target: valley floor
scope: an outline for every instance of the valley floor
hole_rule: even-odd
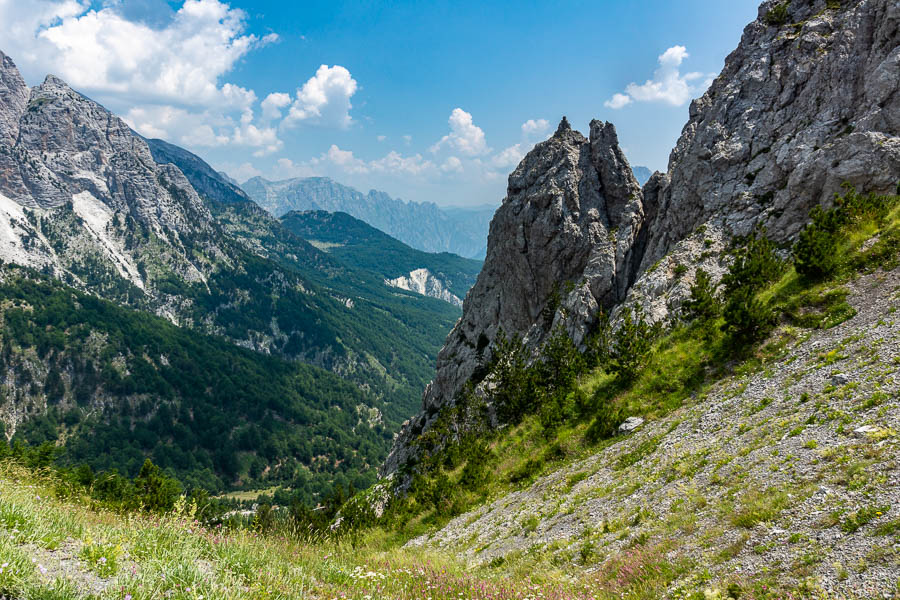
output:
[[[52,482],[6,463],[0,467],[0,595],[17,600],[56,598],[150,599],[309,598],[476,598],[480,599],[571,598],[893,598],[900,590],[900,476],[898,465],[900,334],[900,270],[861,277],[847,284],[856,315],[835,328],[815,331],[781,328],[772,340],[783,348],[781,356],[759,371],[725,379],[671,414],[653,421],[587,457],[456,519],[442,529],[398,547],[395,537],[372,531],[352,541],[309,540],[203,528],[185,508],[167,517],[123,516],[91,508],[84,499],[60,499]]]

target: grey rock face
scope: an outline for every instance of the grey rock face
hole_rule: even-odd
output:
[[[188,281],[203,280],[219,250],[210,240],[211,215],[181,171],[172,165],[156,165],[145,142],[118,118],[51,75],[39,86],[28,89],[10,58],[0,54],[0,195],[3,199],[0,219],[6,226],[0,242],[0,255],[4,260],[44,268],[103,295],[104,290],[89,282],[104,280],[103,271],[148,293],[163,314],[165,300],[154,293],[154,275],[174,274]],[[184,247],[189,239],[193,252]]]
[[[571,128],[564,117],[554,136],[536,146],[509,177],[507,196],[491,222],[486,261],[476,283],[464,301],[463,314],[438,357],[436,377],[424,393],[423,414],[405,426],[401,441],[427,426],[440,408],[453,400],[490,353],[490,346],[500,332],[523,335],[527,345],[536,350],[558,326],[564,328],[577,343],[581,343],[597,319],[600,308],[608,309],[625,298],[631,272],[630,263],[634,258],[631,251],[644,219],[639,187],[619,146],[614,126],[594,120],[589,139]],[[389,458],[384,472],[390,472],[406,460],[406,442],[400,441]]]
[[[0,136],[5,142],[10,143],[14,141],[18,134],[19,119],[25,110],[29,95],[29,89],[11,59],[0,51]]]
[[[900,176],[900,6],[895,0],[858,0],[841,2],[841,9],[828,9],[825,0],[792,1],[788,5],[789,18],[783,26],[768,25],[765,15],[779,3],[772,0],[762,3],[758,19],[746,27],[740,45],[727,59],[724,68],[705,95],[691,104],[690,118],[670,158],[667,182],[644,188],[645,204],[658,204],[660,217],[653,222],[641,269],[645,271],[705,223],[729,236],[746,234],[762,224],[776,242],[789,243],[806,223],[809,211],[815,204],[828,204],[846,181],[861,191],[895,192]]]

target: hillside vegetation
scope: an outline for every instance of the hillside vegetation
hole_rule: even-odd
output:
[[[384,457],[396,421],[381,417],[385,403],[327,371],[242,349],[222,339],[197,334],[175,326],[161,318],[117,306],[21,268],[7,266],[0,270],[2,333],[0,364],[9,377],[3,384],[4,410],[18,420],[18,427],[5,432],[14,439],[32,445],[64,440],[63,464],[86,463],[95,469],[116,469],[123,474],[136,474],[147,455],[189,486],[215,491],[234,486],[276,482],[290,486],[309,503],[336,483],[362,488],[372,482],[372,471]],[[32,404],[28,419],[21,407]]]

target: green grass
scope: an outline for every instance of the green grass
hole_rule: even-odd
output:
[[[760,523],[771,522],[790,504],[790,499],[785,491],[771,488],[763,491],[755,490],[747,491],[741,499],[737,508],[730,518],[731,523],[738,527],[749,529]]]

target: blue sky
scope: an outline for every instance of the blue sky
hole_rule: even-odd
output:
[[[614,122],[631,163],[662,170],[687,116],[689,99],[702,93],[757,12],[758,0],[697,0],[626,2],[396,2],[160,0],[0,0],[0,48],[11,56],[32,86],[50,71],[124,117],[136,130],[186,147],[241,181],[256,173],[271,179],[322,174],[362,189],[377,188],[405,199],[451,205],[497,204],[504,197],[507,176],[524,153],[554,130],[562,114],[583,132],[593,117]]]

